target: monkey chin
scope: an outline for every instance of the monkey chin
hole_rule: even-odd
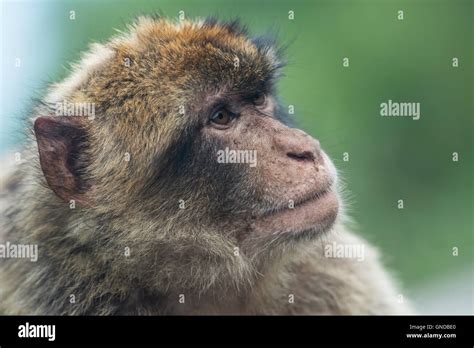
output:
[[[337,218],[339,209],[339,199],[337,193],[330,189],[311,199],[294,206],[294,208],[286,208],[269,214],[255,220],[253,226],[254,232],[260,236],[266,235],[270,237],[276,237],[281,236],[287,238],[299,238],[319,235],[331,229]]]

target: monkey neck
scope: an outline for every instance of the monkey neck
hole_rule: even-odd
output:
[[[312,246],[308,245],[295,249],[287,248],[277,257],[274,252],[271,262],[267,260],[260,268],[259,274],[251,283],[250,287],[219,289],[221,288],[212,288],[205,292],[192,292],[172,293],[166,300],[171,314],[188,315],[196,314],[207,315],[236,315],[291,314],[285,308],[285,302],[288,303],[288,297],[292,292],[290,281],[292,274],[292,266],[305,259],[311,251]]]

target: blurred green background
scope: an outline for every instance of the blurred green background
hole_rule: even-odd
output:
[[[277,30],[281,42],[288,45],[287,54],[289,64],[279,87],[285,105],[294,105],[300,127],[320,140],[340,171],[347,188],[348,208],[361,234],[380,247],[385,262],[401,280],[415,300],[432,288],[431,284],[440,284],[458,303],[446,308],[446,312],[454,312],[464,305],[467,312],[473,313],[473,47],[473,1],[445,0],[378,1],[374,0],[335,1],[246,0],[230,1],[207,0],[130,1],[2,1],[2,21],[0,155],[12,150],[21,139],[20,119],[28,113],[32,98],[41,97],[47,84],[67,76],[68,62],[75,61],[91,42],[105,40],[115,33],[114,27],[122,30],[135,16],[158,11],[169,17],[177,17],[181,9],[188,18],[215,16],[222,18],[239,18],[248,25],[252,34]],[[380,117],[380,103],[390,100],[402,102],[416,102],[421,104],[421,118],[416,122],[408,117]],[[459,152],[459,162],[452,162],[452,152]],[[397,209],[398,199],[404,199],[404,210]],[[453,57],[459,58],[459,67],[452,67]],[[349,58],[349,67],[343,67],[343,57]],[[343,152],[349,152],[349,161],[343,161]],[[75,11],[76,20],[70,20],[70,11]],[[289,20],[288,11],[294,11],[294,20]],[[16,58],[21,58],[21,67],[15,67]],[[453,256],[453,247],[458,247],[459,256]],[[433,294],[434,302],[445,301]],[[398,19],[400,9],[405,19]],[[456,298],[459,290],[464,299]],[[420,310],[434,311],[429,306]]]

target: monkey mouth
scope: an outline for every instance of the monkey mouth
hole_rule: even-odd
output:
[[[260,235],[283,235],[293,234],[298,235],[303,232],[312,231],[321,233],[330,229],[336,220],[339,208],[339,202],[337,193],[332,188],[330,184],[328,187],[309,196],[295,203],[293,207],[287,207],[267,212],[260,216],[255,218],[252,226],[254,231]]]

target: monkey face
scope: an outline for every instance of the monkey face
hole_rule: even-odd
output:
[[[301,234],[324,232],[330,228],[336,219],[338,208],[338,198],[335,190],[336,178],[336,171],[331,161],[321,148],[319,142],[301,130],[286,126],[277,114],[276,99],[270,94],[259,92],[251,100],[235,97],[225,105],[220,105],[210,114],[208,122],[202,128],[200,134],[204,141],[211,144],[206,155],[217,162],[208,176],[214,179],[215,191],[221,190],[219,208],[234,219],[241,221],[246,228],[238,232],[238,238],[256,238],[297,237]]]
[[[235,24],[225,25],[214,22],[188,22],[178,25],[162,20],[143,19],[133,30],[133,35],[111,41],[100,53],[104,63],[94,62],[85,77],[73,79],[65,84],[66,92],[50,94],[50,102],[90,100],[95,104],[96,119],[61,117],[40,117],[34,122],[42,169],[49,187],[64,201],[76,200],[82,214],[88,214],[113,233],[123,243],[141,248],[147,244],[147,255],[157,255],[148,262],[172,260],[183,255],[203,255],[201,263],[220,255],[233,265],[232,248],[237,245],[246,250],[256,250],[260,245],[276,239],[285,243],[305,237],[313,237],[330,229],[338,214],[335,168],[316,140],[302,131],[288,126],[288,118],[276,98],[275,85],[282,63],[270,41],[260,39],[252,40]]]

